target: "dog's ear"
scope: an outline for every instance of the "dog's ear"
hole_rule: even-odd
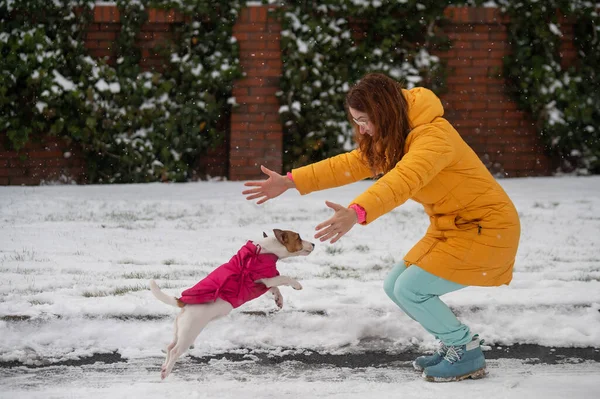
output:
[[[263,234],[263,238],[267,238],[267,235],[264,231]]]
[[[287,236],[282,230],[278,229],[274,229],[273,231],[278,241],[283,245],[285,245],[287,242]]]

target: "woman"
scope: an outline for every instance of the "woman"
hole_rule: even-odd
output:
[[[418,357],[413,364],[430,381],[460,380],[466,378],[479,378],[485,375],[485,361],[477,335],[472,335],[468,327],[460,322],[439,296],[469,286],[498,286],[510,283],[520,235],[520,222],[514,205],[477,156],[443,116],[443,108],[439,98],[425,88],[404,89],[394,80],[382,74],[367,74],[346,95],[347,116],[355,123],[355,137],[358,147],[353,151],[296,169],[284,176],[262,167],[263,172],[269,176],[268,180],[244,183],[253,188],[242,192],[250,200],[258,199],[258,204],[278,196],[291,187],[303,194],[340,186],[375,176],[383,175],[346,208],[338,204],[326,202],[335,212],[332,217],[317,226],[315,238],[335,243],[356,224],[368,224],[410,199],[422,204],[431,222],[425,236],[405,255],[403,264],[395,265],[384,281],[384,291],[403,311],[442,342],[434,355]]]

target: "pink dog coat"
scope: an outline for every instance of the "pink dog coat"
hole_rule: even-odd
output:
[[[194,286],[182,292],[181,301],[187,304],[196,304],[212,302],[220,298],[228,302],[235,308],[266,293],[269,289],[263,284],[256,284],[255,280],[280,276],[276,266],[277,256],[273,254],[260,254],[261,248],[249,240],[228,262],[218,267]]]

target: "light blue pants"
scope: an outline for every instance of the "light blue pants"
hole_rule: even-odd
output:
[[[393,267],[384,282],[384,291],[408,316],[422,325],[431,334],[448,346],[457,346],[467,344],[472,338],[469,328],[460,322],[446,304],[440,300],[440,296],[466,287],[466,286],[449,281],[434,275],[414,265],[407,268],[403,263]]]

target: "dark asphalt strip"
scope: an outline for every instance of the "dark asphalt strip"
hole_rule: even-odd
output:
[[[370,351],[358,353],[338,354],[324,354],[309,350],[305,350],[300,353],[281,354],[264,351],[248,350],[247,354],[233,353],[224,353],[200,357],[194,356],[189,357],[191,361],[201,364],[210,362],[212,360],[225,360],[233,362],[253,361],[261,365],[271,365],[290,361],[303,363],[307,365],[324,365],[338,367],[358,368],[369,367],[384,367],[394,364],[411,362],[418,356],[424,354],[411,351],[392,354],[380,351]],[[548,347],[531,344],[516,344],[511,346],[495,347],[484,352],[487,359],[518,359],[530,364],[545,364],[580,363],[586,361],[600,362],[600,348],[589,347],[581,348]],[[101,363],[109,364],[123,362],[128,362],[117,352],[105,354],[96,354],[92,356],[73,360],[54,362],[46,362],[35,365],[30,365],[17,361],[0,362],[0,368],[13,368],[17,367],[38,368],[53,366],[80,366]],[[297,352],[297,349],[287,348],[291,352]]]
[[[247,354],[229,353],[200,357],[190,356],[195,362],[206,363],[214,359],[223,359],[231,361],[247,361],[252,359],[261,364],[275,364],[287,361],[295,361],[315,365],[326,365],[355,368],[368,367],[384,367],[389,364],[397,362],[411,362],[423,353],[409,351],[393,354],[377,351],[343,354],[323,354],[308,350],[300,354],[290,354],[282,355],[265,352],[251,352]],[[529,344],[516,344],[511,346],[497,347],[484,352],[486,359],[519,359],[531,364],[541,363],[545,364],[576,363],[587,361],[600,362],[600,348],[589,347],[585,348],[553,348]]]

